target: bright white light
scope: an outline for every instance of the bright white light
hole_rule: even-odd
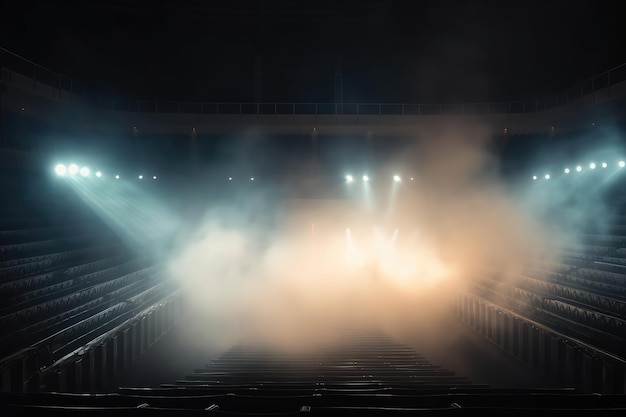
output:
[[[253,181],[254,181],[254,177],[251,177],[250,180]]]
[[[565,168],[564,170],[565,174],[569,174],[570,173],[570,169],[569,168]]]
[[[143,178],[143,175],[139,175],[138,178],[140,180],[144,179]]]
[[[347,183],[352,183],[354,181],[354,177],[353,179],[352,175],[346,175],[346,177],[345,178]]]
[[[231,181],[232,181],[232,177],[229,177],[228,180]]]
[[[606,162],[602,162],[601,166],[603,167],[601,168],[607,168],[608,164]]]
[[[549,174],[545,174],[544,178],[547,180],[551,179],[550,178],[550,175]]]
[[[577,166],[576,169],[577,172],[581,172],[582,171],[582,167],[581,166]]]
[[[412,177],[409,179],[412,181],[415,179]]]
[[[533,180],[537,180],[537,176],[535,174],[532,178]]]
[[[99,171],[98,171],[95,173],[96,177],[100,178],[102,175],[103,174]]]
[[[62,164],[58,164],[55,168],[55,173],[60,176],[64,176],[65,175],[67,171],[67,167],[66,166]]]
[[[157,176],[155,175],[151,178],[154,180],[158,179],[157,178]]]
[[[592,162],[593,163],[590,163],[589,167],[591,168],[589,169],[593,169],[592,170],[596,168],[596,164]]]
[[[68,168],[68,171],[70,175],[76,175],[79,171],[79,167],[75,164],[71,164]]]
[[[395,182],[400,182],[401,180],[400,176],[396,175],[395,174],[393,178]]]
[[[618,164],[620,168],[624,168],[622,167],[626,166],[626,163],[623,161],[619,161],[619,163]]]
[[[364,182],[365,182],[369,181],[369,177],[366,175],[365,174],[362,178]]]
[[[88,167],[84,167],[80,168],[80,172],[79,170],[81,176],[85,177],[89,176],[90,172],[90,171]]]
[[[120,176],[119,175],[115,175],[115,179],[118,180],[120,179]]]

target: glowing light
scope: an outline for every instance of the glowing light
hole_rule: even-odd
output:
[[[537,180],[537,176],[535,174],[532,178],[533,180]]]
[[[100,178],[102,175],[103,174],[99,171],[98,171],[95,173],[96,177]]]
[[[593,163],[590,163],[589,167],[591,168],[589,169],[593,169],[592,170],[596,168],[596,164],[592,162]]]
[[[251,177],[250,180],[253,181],[254,181],[254,177]]]
[[[58,164],[55,168],[55,173],[59,176],[63,176],[65,175],[67,171],[67,167],[66,166],[62,164]]]
[[[228,180],[231,181],[232,181],[232,177],[229,177]]]
[[[352,183],[354,181],[354,177],[353,179],[352,175],[346,175],[346,177],[345,178],[347,183]]]
[[[79,170],[81,176],[85,177],[89,176],[90,172],[90,171],[88,167],[84,167],[80,168],[80,172]]]
[[[618,165],[621,169],[622,168],[625,166],[626,166],[626,163],[623,161],[619,161]]]
[[[152,179],[155,180],[157,179],[157,176],[155,175],[153,175]]]
[[[118,180],[120,179],[120,176],[119,175],[115,175],[115,179]]]
[[[601,168],[607,168],[608,164],[606,162],[602,162],[601,166],[603,167]]]
[[[401,180],[400,176],[396,175],[395,174],[393,178],[395,182],[400,182]]]
[[[415,179],[412,177],[409,179],[412,181]]]
[[[565,174],[569,174],[570,173],[570,169],[569,168],[565,168],[564,170]]]
[[[365,182],[369,181],[369,177],[367,175],[363,175],[362,180],[363,178],[364,183]]]
[[[577,166],[576,169],[577,172],[581,172],[582,171],[582,167],[581,166]]]
[[[140,180],[144,179],[143,178],[143,175],[139,175],[138,178]]]
[[[549,174],[545,174],[544,178],[547,180],[551,179],[550,178],[550,175]]]
[[[70,175],[76,175],[79,171],[79,167],[75,164],[71,164],[68,168],[68,171]]]

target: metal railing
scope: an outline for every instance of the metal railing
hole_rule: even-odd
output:
[[[451,103],[262,103],[206,102],[138,100],[107,96],[89,91],[85,86],[71,78],[37,64],[6,49],[0,47],[0,67],[2,67],[2,79],[10,82],[11,73],[15,72],[32,79],[33,89],[37,90],[38,84],[44,84],[58,90],[62,90],[83,98],[97,109],[129,112],[242,115],[424,115],[501,114],[538,112],[568,104],[578,102],[584,97],[591,97],[591,103],[595,102],[597,93],[602,92],[603,98],[612,96],[611,86],[626,80],[626,63],[600,73],[562,91],[539,99],[501,102]]]

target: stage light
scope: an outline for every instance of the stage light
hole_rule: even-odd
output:
[[[352,175],[346,175],[346,177],[345,178],[347,183],[352,183],[354,181],[354,177],[353,179]]]
[[[119,175],[115,175],[115,179],[118,180],[120,179],[120,176]]]
[[[55,173],[59,176],[63,176],[65,175],[67,171],[67,167],[66,166],[62,164],[58,164],[55,168]]]
[[[71,164],[68,168],[68,171],[70,175],[76,175],[79,171],[79,167],[75,164]]]
[[[154,180],[158,179],[157,178],[157,176],[155,175],[151,178]]]
[[[582,171],[582,167],[581,166],[577,166],[576,169],[577,172],[581,172]]]
[[[88,167],[84,167],[80,168],[80,172],[79,170],[81,176],[85,177],[89,176],[90,172],[90,171]]]
[[[550,178],[550,175],[549,174],[545,174],[544,178],[547,180],[551,179]]]
[[[395,182],[400,182],[401,180],[400,176],[396,175],[395,174],[393,178]]]
[[[596,168],[596,164],[592,162],[593,163],[590,163],[589,167],[591,168],[589,169],[593,169],[592,170]]]
[[[96,177],[100,178],[102,175],[103,174],[99,171],[98,171],[95,173]]]
[[[537,180],[537,176],[535,174],[532,178],[533,180]]]
[[[565,174],[569,174],[570,173],[570,169],[569,168],[565,168],[564,170]]]
[[[619,163],[618,164],[620,168],[624,168],[622,167],[626,166],[626,163],[623,161],[619,161]]]
[[[606,162],[602,162],[601,166],[603,167],[601,168],[607,168],[608,164]]]
[[[143,178],[143,175],[139,175],[138,178],[140,180],[144,179]]]
[[[364,182],[365,182],[369,181],[369,177],[366,175],[365,174],[362,178]]]

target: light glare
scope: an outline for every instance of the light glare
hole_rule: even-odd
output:
[[[570,169],[569,168],[565,168],[564,170],[565,174],[569,174],[570,173]]]
[[[143,178],[143,175],[139,175],[138,178],[140,180],[144,179]]]
[[[602,162],[601,166],[603,167],[601,168],[607,168],[608,164],[606,162]]]
[[[68,169],[69,174],[72,175],[76,175],[79,171],[79,167],[75,164],[71,164]]]
[[[58,164],[55,168],[55,171],[58,176],[63,176],[65,175],[67,171],[67,167],[66,166],[62,164]]]
[[[549,174],[545,174],[544,178],[547,180],[551,179],[550,178],[550,175]]]
[[[352,175],[346,175],[346,177],[345,178],[347,183],[352,183],[354,181],[354,177],[353,179]]]
[[[581,172],[582,171],[582,167],[581,166],[577,166],[576,169],[577,172]]]
[[[81,168],[80,169],[80,175],[84,177],[85,177],[89,176],[90,172],[89,168],[87,167],[83,167]]]
[[[620,168],[623,168],[626,164],[624,161],[619,161],[618,165],[619,165]]]
[[[120,176],[119,175],[115,175],[115,179],[118,180],[120,179]]]
[[[593,169],[592,170],[596,168],[596,164],[592,162],[593,163],[590,163],[589,167],[591,168],[589,169]]]
[[[535,174],[532,178],[533,180],[537,180],[537,176]]]
[[[362,178],[364,182],[365,182],[369,181],[369,177],[366,175],[365,174]]]
[[[401,180],[400,176],[396,175],[395,174],[393,178],[395,182],[400,182]]]
[[[95,173],[96,177],[100,178],[102,175],[103,174],[99,171],[98,171]]]

